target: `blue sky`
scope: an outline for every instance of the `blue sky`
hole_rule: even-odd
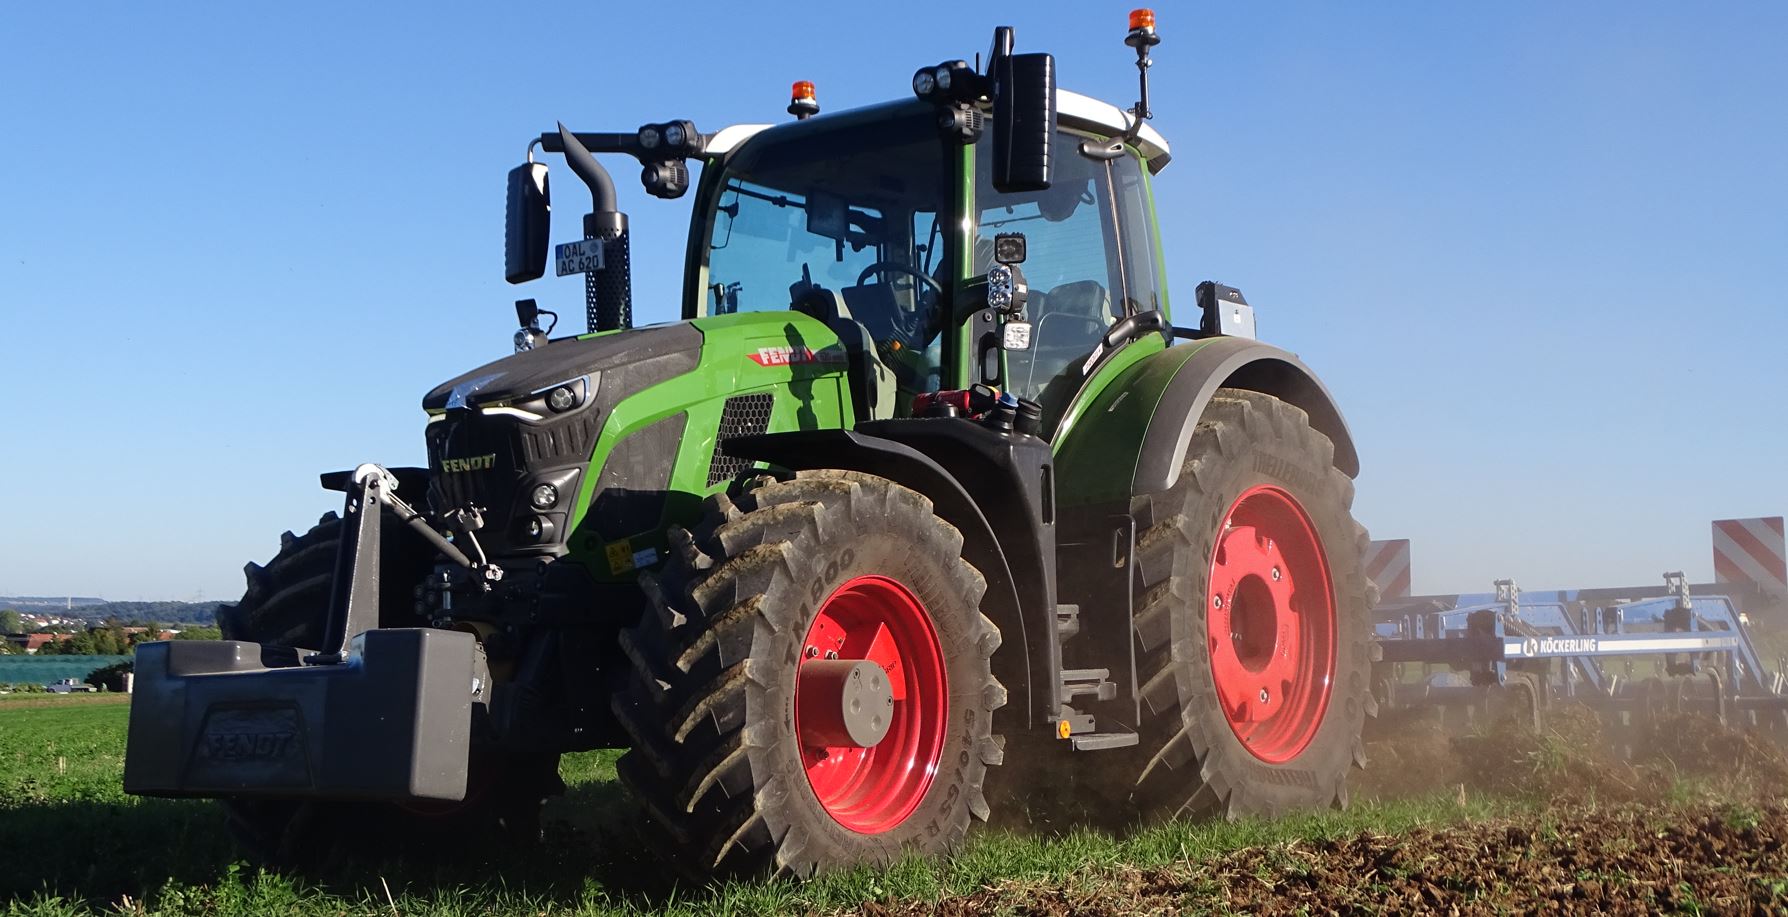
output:
[[[302,529],[334,504],[314,474],[368,460],[420,464],[423,391],[509,349],[514,294],[499,277],[503,174],[554,120],[596,131],[685,116],[704,128],[782,119],[790,81],[811,78],[828,110],[902,96],[915,67],[984,50],[994,24],[1016,25],[1019,49],[1054,51],[1063,85],[1128,105],[1135,91],[1121,3],[904,3],[896,6],[681,4],[417,5],[6,4],[0,17],[0,365],[12,386],[0,432],[0,592],[142,598],[234,598],[243,562],[272,554],[282,528]],[[1787,511],[1788,294],[1788,5],[1639,2],[1161,5],[1153,105],[1176,158],[1156,183],[1172,283],[1183,304],[1202,278],[1244,288],[1268,339],[1303,355],[1340,398],[1364,458],[1356,513],[1380,537],[1412,537],[1417,591],[1480,589],[1503,575],[1536,587],[1649,583],[1666,568],[1710,579],[1708,520]],[[634,229],[636,307],[642,322],[675,317],[688,201],[660,203],[620,181]],[[536,286],[542,304],[572,314],[582,291],[569,279]],[[563,212],[558,237],[578,234]]]

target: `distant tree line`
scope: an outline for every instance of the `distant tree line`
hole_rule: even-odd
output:
[[[76,618],[96,624],[115,620],[129,624],[137,623],[160,622],[175,625],[213,625],[220,602],[195,602],[157,601],[153,602],[104,602],[75,607],[69,610],[54,609],[41,612],[64,618]],[[25,613],[15,608],[0,608],[0,633],[17,633],[26,631]]]
[[[108,602],[86,606],[76,606],[70,614],[91,621],[158,622],[180,625],[189,624],[214,625],[217,608],[222,602],[197,602],[157,601],[153,602]]]

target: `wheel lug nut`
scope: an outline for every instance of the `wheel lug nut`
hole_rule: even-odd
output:
[[[1271,571],[1271,579],[1274,581],[1280,581],[1282,578],[1282,573],[1279,567],[1274,567]]]
[[[1223,607],[1223,600],[1221,596],[1213,596],[1213,607],[1220,609]]]
[[[1260,690],[1259,696],[1260,702],[1264,704],[1269,702],[1269,692],[1265,687]]]
[[[813,658],[818,656],[819,652],[817,648],[813,646],[808,646],[805,650],[805,656],[808,658]]]

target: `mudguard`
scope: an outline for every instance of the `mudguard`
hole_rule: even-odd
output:
[[[1195,426],[1219,387],[1239,388],[1274,396],[1307,412],[1312,426],[1334,442],[1334,466],[1350,476],[1358,475],[1359,463],[1352,437],[1332,397],[1313,372],[1291,353],[1249,338],[1215,337],[1165,349],[1120,368],[1106,384],[1082,394],[1083,403],[1072,407],[1056,437],[1058,485],[1063,505],[1081,505],[1164,491],[1177,481]]]

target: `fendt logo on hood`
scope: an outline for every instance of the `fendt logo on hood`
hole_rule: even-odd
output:
[[[824,363],[844,363],[848,360],[840,348],[824,347],[817,351],[807,347],[778,346],[758,348],[754,353],[748,353],[747,358],[763,367]]]
[[[454,458],[450,457],[443,457],[441,461],[441,470],[445,473],[461,473],[488,470],[494,467],[496,455],[492,453],[478,456]]]

